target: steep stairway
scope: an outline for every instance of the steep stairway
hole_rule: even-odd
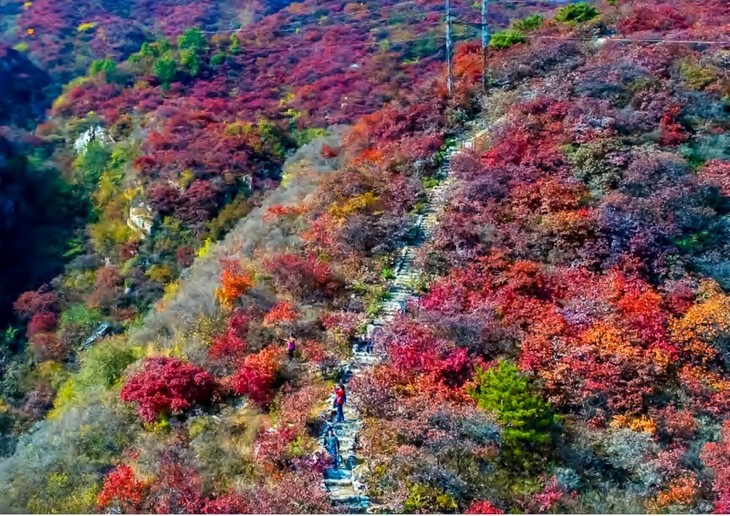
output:
[[[378,355],[361,349],[361,339],[370,338],[376,330],[391,321],[397,313],[403,310],[409,298],[413,296],[413,284],[419,279],[421,272],[415,265],[416,251],[431,238],[446,202],[447,194],[453,183],[453,177],[449,175],[452,156],[473,146],[475,141],[486,133],[487,129],[477,127],[472,129],[456,141],[448,152],[438,172],[439,183],[428,191],[425,207],[414,224],[415,237],[412,243],[402,247],[396,264],[394,279],[389,282],[389,297],[381,303],[379,313],[367,326],[365,331],[355,339],[352,358],[344,367],[342,382],[346,387],[352,377],[364,374],[379,361]],[[357,400],[356,393],[348,392],[344,411],[345,423],[331,423],[340,444],[340,464],[325,471],[324,485],[334,506],[346,513],[359,513],[374,512],[377,508],[372,506],[367,496],[362,493],[363,487],[358,480],[355,467],[361,462],[357,455],[357,442],[362,420],[356,408]],[[328,400],[328,409],[324,416],[328,421],[334,421],[333,414],[334,392]],[[324,432],[320,439],[324,443]]]

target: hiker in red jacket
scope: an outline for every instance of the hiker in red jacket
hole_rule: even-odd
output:
[[[340,385],[334,388],[335,397],[334,404],[337,411],[336,423],[344,423],[344,415],[343,411],[344,405],[346,401],[346,392],[343,384],[338,384]]]

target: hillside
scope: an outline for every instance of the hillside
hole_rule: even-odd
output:
[[[726,477],[730,283],[728,238],[730,151],[730,11],[723,0],[634,0],[558,7],[536,2],[495,5],[490,15],[503,30],[493,36],[489,57],[490,90],[481,92],[482,57],[474,27],[459,24],[454,62],[456,89],[449,97],[444,86],[441,2],[350,4],[308,1],[277,6],[178,5],[175,17],[154,16],[156,36],[113,56],[105,52],[66,86],[36,134],[50,153],[43,162],[61,173],[90,215],[68,242],[66,269],[53,282],[21,295],[14,305],[23,327],[4,337],[13,350],[5,359],[1,388],[4,459],[0,463],[0,510],[14,512],[301,513],[341,511],[321,484],[333,467],[320,442],[330,390],[361,357],[352,343],[375,320],[374,355],[348,380],[348,416],[361,424],[352,485],[375,511],[416,513],[603,512],[726,512],[730,501]],[[98,20],[137,19],[147,6],[134,4],[122,15],[103,2],[93,4]],[[245,32],[222,32],[226,9],[253,13]],[[477,6],[459,6],[454,15],[463,20],[478,20]],[[21,24],[52,6],[38,1],[20,16]],[[382,316],[395,298],[408,301],[391,322]],[[66,28],[91,18],[56,14]],[[296,340],[295,359],[285,356],[288,336]]]

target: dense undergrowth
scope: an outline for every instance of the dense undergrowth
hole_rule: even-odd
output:
[[[31,361],[13,361],[3,377],[5,447],[13,453],[0,465],[1,509],[40,512],[332,512],[319,484],[328,460],[318,452],[319,416],[328,390],[358,328],[385,295],[383,285],[437,170],[446,142],[473,118],[492,124],[488,139],[452,162],[457,185],[435,236],[420,258],[428,272],[418,284],[424,296],[376,340],[385,362],[353,385],[365,417],[361,452],[369,458],[367,490],[373,500],[399,512],[660,512],[726,510],[727,401],[728,281],[728,45],[620,42],[613,39],[720,40],[730,24],[724,2],[645,1],[562,8],[556,16],[524,18],[496,40],[489,58],[492,88],[486,99],[480,96],[481,54],[473,42],[456,48],[456,95],[447,99],[434,49],[382,43],[440,30],[424,13],[383,27],[377,15],[351,3],[342,10],[358,24],[323,18],[315,3],[302,2],[258,22],[242,36],[211,38],[192,28],[113,60],[98,61],[54,103],[53,117],[39,132],[58,143],[55,160],[87,198],[95,216],[60,281],[19,297],[15,309],[26,319]],[[84,341],[103,321],[121,332],[84,347]],[[298,340],[298,360],[286,361],[284,340],[291,332]]]

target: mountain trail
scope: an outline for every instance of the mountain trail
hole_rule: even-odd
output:
[[[452,158],[466,149],[472,148],[477,140],[487,133],[488,128],[477,126],[471,128],[457,140],[449,150],[438,172],[439,183],[428,191],[425,207],[413,226],[416,237],[413,242],[402,247],[395,267],[395,276],[389,283],[389,297],[381,303],[378,315],[368,323],[364,332],[356,336],[351,360],[344,364],[342,383],[346,385],[352,377],[367,374],[368,370],[381,360],[377,353],[362,349],[364,340],[372,338],[374,332],[394,319],[397,313],[404,310],[408,299],[415,295],[413,285],[419,279],[421,272],[415,263],[416,251],[431,239],[446,203],[448,192],[455,182],[450,172]],[[338,467],[329,467],[324,473],[324,485],[334,506],[348,513],[376,513],[378,509],[363,492],[365,486],[359,481],[365,473],[364,459],[358,456],[357,443],[362,420],[357,408],[356,395],[348,391],[344,411],[345,423],[330,423],[340,443],[340,459]],[[328,408],[323,416],[330,422],[334,411]],[[333,392],[328,401],[328,407],[333,407],[335,396]],[[320,437],[320,442],[324,442],[324,432]]]

